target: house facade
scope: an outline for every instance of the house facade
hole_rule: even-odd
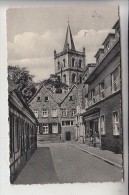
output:
[[[61,93],[59,94],[53,93],[46,89],[46,87],[42,85],[37,92],[31,99],[29,102],[29,106],[33,111],[39,123],[38,130],[38,134],[40,135],[40,139],[42,139],[42,141],[56,141],[63,140],[61,141],[71,140],[75,140],[75,134],[74,127],[76,110],[77,102],[78,87],[75,85],[66,93]]]
[[[46,89],[46,87],[42,85],[36,93],[31,99],[29,102],[29,105],[30,107],[33,111],[39,123],[38,130],[38,134],[43,135],[42,137],[44,141],[57,140],[59,139],[60,129],[60,111],[59,102],[61,98],[62,100],[62,94],[55,94]]]
[[[120,38],[120,25],[118,20],[113,28],[115,32],[114,34],[110,33],[106,38],[103,43],[103,48],[99,49],[95,56],[96,58],[96,65],[91,73],[87,74],[83,79],[84,83],[88,85],[88,93],[85,94],[85,112],[81,113],[85,127],[86,131],[86,137],[95,137],[98,144],[103,149],[109,150],[113,151],[117,153],[121,153],[122,151],[122,105],[121,82],[121,61]]]
[[[13,84],[11,80],[9,80],[9,99],[8,97],[9,105],[9,123],[10,147],[10,182],[13,183],[16,178],[28,159],[29,159],[37,147],[37,130],[38,122],[34,115],[32,111],[28,106],[22,97],[22,96],[17,90],[14,83]]]

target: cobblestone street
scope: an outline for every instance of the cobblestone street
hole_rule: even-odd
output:
[[[85,153],[77,148],[72,146],[70,142],[65,142],[67,143],[53,143],[39,144],[37,149],[31,158],[21,172],[16,180],[14,184],[34,184],[57,183],[61,183],[92,182],[106,182],[110,181],[114,182],[117,181],[121,181],[122,177],[122,169],[119,168],[105,162],[104,161],[93,156],[91,154]]]

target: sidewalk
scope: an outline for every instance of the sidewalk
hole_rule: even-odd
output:
[[[110,151],[106,150],[101,150],[101,149],[97,147],[93,147],[86,144],[86,143],[84,144],[76,142],[73,142],[69,143],[70,145],[75,147],[81,150],[94,156],[104,161],[117,167],[121,169],[122,169],[122,154],[116,154]]]

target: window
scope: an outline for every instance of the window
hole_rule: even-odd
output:
[[[118,90],[119,86],[118,87],[119,74],[118,67],[112,74],[112,92],[114,92]]]
[[[49,97],[47,96],[45,96],[45,101],[49,101]]]
[[[63,75],[63,82],[66,83],[66,75]]]
[[[43,134],[48,134],[49,133],[48,128],[48,124],[45,124],[44,122],[43,127]]]
[[[60,62],[58,60],[58,70],[60,70]]]
[[[65,67],[65,59],[63,59],[63,67]]]
[[[105,91],[104,87],[105,88],[104,80],[100,85],[100,96],[102,100],[105,96],[104,89]]]
[[[52,133],[58,133],[58,127],[57,123],[53,124],[52,125]]]
[[[72,116],[74,117],[76,113],[76,109],[73,109],[72,112]]]
[[[42,112],[42,117],[48,117],[48,110],[47,109],[43,109]]]
[[[100,56],[97,56],[96,59],[96,63],[99,63],[100,61]]]
[[[81,68],[82,64],[82,60],[80,58],[79,63],[79,68]]]
[[[76,66],[75,65],[75,60],[76,59],[72,58],[72,67]]]
[[[113,135],[120,135],[119,121],[119,112],[117,111],[115,112],[113,112]]]
[[[88,107],[88,97],[85,97],[85,109],[89,108]]]
[[[109,41],[106,45],[107,52],[110,48],[110,44]]]
[[[67,116],[67,110],[66,109],[62,109],[62,116],[65,117]]]
[[[72,82],[75,83],[76,81],[76,75],[74,74],[72,74]]]
[[[73,121],[62,121],[62,126],[73,126]]]
[[[38,114],[38,110],[33,110],[35,117],[38,118],[39,117]]]
[[[52,109],[51,113],[52,117],[57,117],[57,109]]]
[[[40,96],[38,96],[37,99],[37,101],[41,101]]]
[[[73,101],[73,96],[70,96],[69,99],[69,101]]]
[[[105,116],[103,114],[100,118],[100,129],[101,135],[105,135]]]
[[[73,121],[71,121],[71,126],[73,126]]]
[[[93,89],[91,93],[92,101],[93,105],[95,102],[95,89]]]

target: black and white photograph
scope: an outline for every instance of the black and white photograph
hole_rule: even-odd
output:
[[[43,186],[47,184],[75,184],[100,183],[102,184],[106,182],[123,184],[125,178],[124,159],[125,155],[124,146],[124,135],[128,131],[124,129],[123,118],[123,74],[122,72],[124,68],[122,54],[122,45],[121,30],[122,26],[121,15],[121,6],[118,4],[106,4],[98,2],[99,3],[88,3],[84,5],[79,5],[35,7],[11,7],[6,10],[7,48],[7,71],[8,93],[8,124],[9,128],[8,132],[9,140],[8,146],[9,150],[9,179],[10,185],[15,186],[39,184]]]

